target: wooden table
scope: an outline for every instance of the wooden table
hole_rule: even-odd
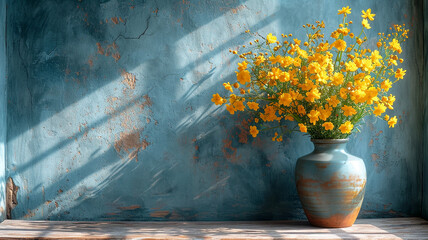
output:
[[[428,221],[418,218],[386,218],[382,219],[358,219],[353,227],[330,229],[313,227],[305,221],[268,221],[246,222],[83,222],[7,220],[0,224],[0,239],[99,239],[428,239]]]

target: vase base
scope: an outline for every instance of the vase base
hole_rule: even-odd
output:
[[[354,223],[355,222],[360,210],[360,207],[359,207],[355,209],[350,213],[346,215],[342,214],[337,214],[333,215],[330,217],[326,218],[322,218],[314,216],[305,211],[307,217],[310,224],[317,227],[330,228],[342,228],[351,227]]]

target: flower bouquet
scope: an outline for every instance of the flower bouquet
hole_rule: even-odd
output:
[[[397,118],[384,113],[388,109],[392,109],[396,97],[387,93],[394,83],[403,78],[407,71],[397,66],[404,61],[397,56],[402,53],[401,44],[406,40],[408,31],[401,25],[394,25],[391,34],[378,33],[379,37],[373,50],[367,43],[366,30],[371,29],[369,21],[373,21],[375,14],[371,14],[371,9],[362,12],[361,30],[358,36],[350,31],[351,21],[347,21],[347,16],[352,12],[348,6],[338,11],[343,17],[337,29],[331,33],[329,40],[322,31],[325,27],[324,21],[303,25],[306,35],[305,41],[293,38],[292,34],[281,34],[282,40],[270,33],[264,38],[249,42],[249,46],[242,46],[243,51],[229,50],[234,54],[238,55],[243,61],[239,63],[236,73],[237,79],[235,83],[223,83],[225,89],[230,92],[229,96],[213,95],[212,100],[217,105],[225,104],[228,112],[233,115],[236,111],[248,111],[252,113],[254,123],[249,129],[251,136],[256,137],[260,130],[267,128],[265,123],[274,122],[276,128],[284,130],[284,120],[296,121],[301,132],[306,132],[314,139],[343,139],[350,135],[363,117],[373,114],[385,120],[391,128],[397,123]],[[285,131],[274,135],[273,140],[280,141]]]
[[[255,138],[261,130],[278,129],[272,137],[272,141],[282,141],[284,133],[288,132],[286,121],[295,121],[294,130],[309,134],[316,149],[311,153],[298,159],[295,171],[296,185],[303,208],[310,223],[316,226],[327,227],[347,227],[352,225],[357,217],[363,201],[366,179],[366,170],[363,160],[346,152],[345,148],[348,136],[358,129],[358,125],[365,116],[373,115],[386,121],[390,128],[396,126],[397,118],[386,113],[387,109],[392,111],[396,97],[388,93],[392,85],[404,77],[406,70],[398,67],[404,60],[398,56],[402,53],[401,45],[407,38],[408,31],[404,25],[393,25],[389,34],[379,33],[375,42],[367,42],[366,31],[371,28],[370,23],[375,17],[370,8],[362,12],[361,31],[356,35],[350,30],[354,22],[347,19],[352,10],[348,7],[344,7],[337,12],[342,16],[342,21],[328,37],[322,32],[326,25],[322,20],[312,24],[302,25],[307,34],[304,40],[293,38],[293,34],[281,34],[282,39],[270,33],[265,37],[261,36],[239,50],[229,50],[241,58],[236,73],[237,81],[233,83],[223,83],[225,89],[230,92],[226,97],[217,93],[213,95],[212,100],[217,105],[226,105],[226,109],[231,115],[240,110],[250,112],[252,123],[248,132]]]

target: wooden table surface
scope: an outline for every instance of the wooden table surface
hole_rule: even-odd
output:
[[[347,228],[337,228],[333,229],[313,227],[305,221],[268,221],[246,222],[83,222],[7,220],[0,224],[0,239],[126,239],[428,239],[428,221],[418,218],[385,218],[381,219],[358,219],[354,226]]]

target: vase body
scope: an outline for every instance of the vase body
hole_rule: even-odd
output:
[[[356,219],[360,210],[364,196],[366,180],[366,168],[363,160],[346,152],[346,147],[347,139],[312,139],[315,148],[313,152],[298,159],[296,165],[295,173],[297,190],[305,213],[310,223],[315,226],[336,228],[352,226]]]

